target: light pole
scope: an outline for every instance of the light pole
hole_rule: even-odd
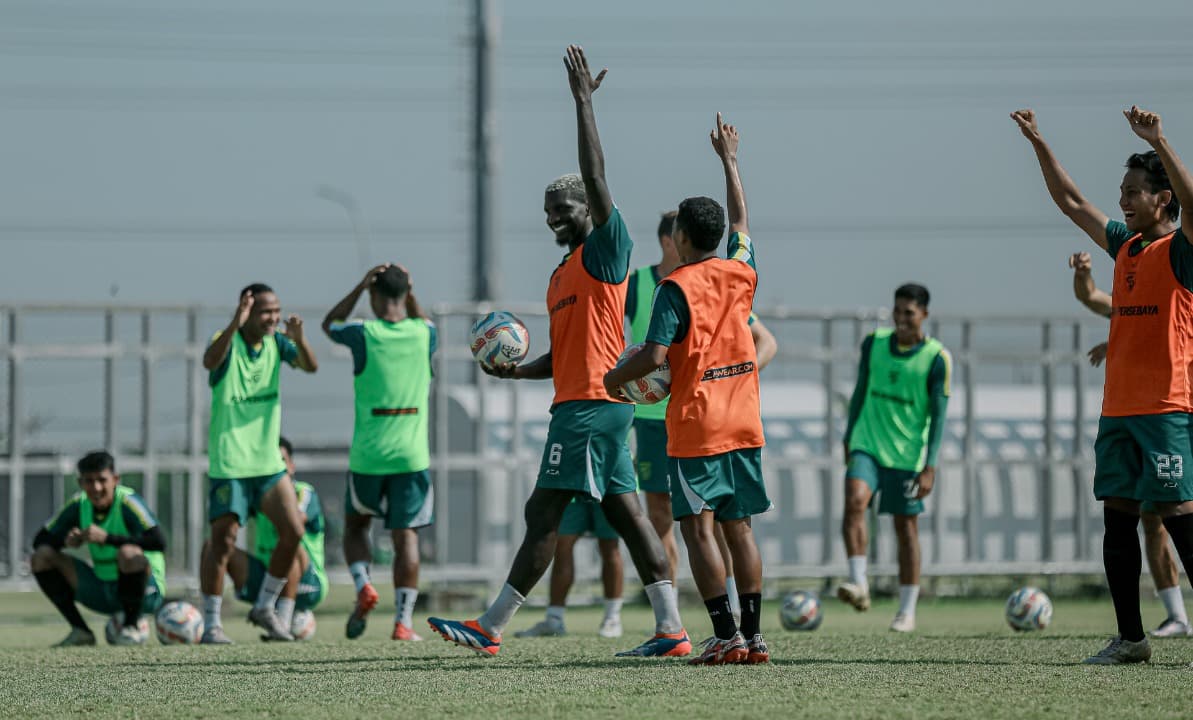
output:
[[[324,184],[317,187],[315,192],[316,196],[338,205],[343,209],[351,224],[357,248],[359,268],[362,272],[371,266],[371,236],[368,224],[354,195],[349,192],[334,186]]]

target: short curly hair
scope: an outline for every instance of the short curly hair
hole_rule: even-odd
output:
[[[674,232],[684,231],[693,246],[705,252],[716,250],[725,231],[726,223],[724,209],[712,198],[700,196],[687,198],[680,203],[674,222]]]
[[[583,202],[587,202],[586,191],[582,177],[579,174],[571,173],[560,176],[547,185],[544,192],[546,194],[557,192],[563,192],[570,196]]]

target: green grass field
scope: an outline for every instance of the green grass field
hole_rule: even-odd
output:
[[[883,602],[862,616],[830,599],[823,627],[812,633],[786,633],[778,627],[776,602],[765,608],[764,627],[775,660],[768,666],[695,668],[676,661],[614,659],[612,653],[643,640],[653,625],[648,607],[626,608],[626,636],[619,641],[596,638],[599,610],[573,610],[568,617],[571,638],[508,641],[498,658],[486,659],[436,639],[401,645],[388,640],[389,621],[384,600],[364,638],[351,642],[343,639],[343,604],[320,615],[316,639],[295,645],[263,644],[240,618],[244,607],[225,602],[225,624],[238,645],[222,648],[148,645],[142,648],[114,648],[47,649],[66,632],[39,595],[0,595],[0,704],[10,717],[227,717],[370,718],[401,717],[502,718],[539,717],[730,718],[817,717],[1123,717],[1188,717],[1186,692],[1193,677],[1193,639],[1154,641],[1154,661],[1148,666],[1097,668],[1076,664],[1104,644],[1114,624],[1108,601],[1058,601],[1052,627],[1040,634],[1016,635],[1003,623],[1001,603],[986,601],[926,601],[920,605],[918,634],[899,637],[885,630],[895,606]],[[709,623],[701,607],[685,607],[685,619],[694,641],[708,635]],[[518,616],[512,631],[540,620],[541,609],[528,608]],[[1155,626],[1163,614],[1158,603],[1144,602],[1146,625]],[[416,629],[426,630],[424,615],[417,616]],[[89,618],[102,636],[102,618]],[[342,603],[351,589],[336,589]]]

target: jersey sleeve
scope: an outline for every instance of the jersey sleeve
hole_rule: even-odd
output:
[[[926,466],[936,466],[946,424],[947,406],[951,390],[952,359],[947,349],[942,349],[936,358],[929,373],[928,382],[930,409],[928,439],[926,453]]]
[[[230,364],[231,350],[228,351],[220,365],[208,372],[208,382],[210,387],[216,386],[226,373]],[[208,348],[222,335],[222,331],[216,331],[208,342]]]
[[[429,356],[433,357],[438,348],[438,330],[436,325],[430,320],[426,320],[429,331]]]
[[[632,319],[634,317],[637,309],[637,295],[639,276],[638,272],[629,273],[624,317]]]
[[[359,320],[332,322],[328,329],[329,338],[335,343],[346,346],[352,353],[354,368],[354,375],[358,375],[364,370],[366,359],[366,343],[364,329],[364,322]],[[433,344],[435,336],[432,332]]]
[[[676,342],[681,342],[686,336],[690,322],[690,311],[682,290],[674,282],[664,282],[657,287],[651,313],[651,318],[645,341],[669,347]]]
[[[751,311],[748,318],[748,325],[750,326],[754,325],[758,318],[755,312]]]
[[[591,276],[602,282],[618,284],[624,281],[628,273],[633,244],[630,235],[618,208],[614,207],[605,224],[594,228],[585,241],[582,259],[584,267]]]
[[[1174,273],[1178,281],[1187,289],[1193,292],[1193,246],[1182,230],[1178,228],[1171,242],[1170,257]]]
[[[727,246],[727,259],[744,262],[756,271],[755,257],[751,239],[745,234],[738,232],[734,232],[730,237]]]
[[[70,499],[58,512],[45,523],[44,530],[60,543],[64,541],[70,530],[78,527],[80,519],[80,504],[83,495],[79,494]]]
[[[279,332],[275,332],[275,338],[278,348],[280,360],[294,367],[298,359],[298,349],[294,341],[285,335]]]
[[[868,388],[869,370],[869,362],[875,335],[870,334],[863,341],[861,347],[855,387],[850,401],[848,419],[843,441],[848,445],[853,430],[860,416]]]
[[[1116,258],[1123,245],[1135,235],[1123,223],[1115,220],[1108,220],[1105,230],[1105,235],[1107,242],[1107,251],[1111,258]]]
[[[141,534],[159,525],[158,520],[148,508],[143,498],[134,492],[123,499],[121,510],[126,526],[137,535]]]

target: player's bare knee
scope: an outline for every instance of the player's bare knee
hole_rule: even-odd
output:
[[[1154,537],[1161,538],[1166,532],[1164,527],[1162,518],[1159,514],[1150,512],[1141,513],[1141,519],[1145,535],[1150,538]]]
[[[64,555],[59,551],[48,545],[39,545],[34,551],[30,559],[30,564],[32,572],[43,572],[56,569],[59,560]]]
[[[918,516],[912,515],[894,515],[894,524],[896,535],[900,541],[913,541],[918,539]]]
[[[117,556],[117,564],[118,568],[121,573],[131,573],[142,572],[149,566],[142,549],[135,545],[124,545],[120,547]]]

